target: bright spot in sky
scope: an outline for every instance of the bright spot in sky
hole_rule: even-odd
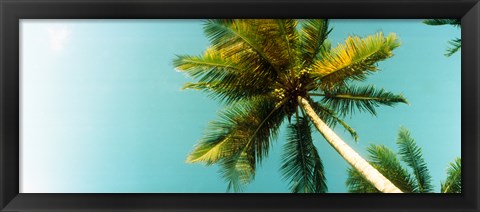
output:
[[[59,26],[61,27],[50,27],[46,30],[48,30],[50,46],[50,49],[54,51],[55,52],[61,52],[64,48],[67,42],[70,40],[71,30],[64,26]]]

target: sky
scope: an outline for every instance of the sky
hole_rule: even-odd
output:
[[[203,20],[36,20],[22,19],[20,23],[20,112],[20,193],[224,193],[227,185],[218,173],[218,167],[184,163],[186,158],[205,131],[206,127],[225,106],[201,92],[179,89],[190,79],[173,68],[172,61],[177,55],[200,55],[209,45],[208,39],[203,35]],[[329,37],[333,46],[343,42],[349,35],[365,36],[379,32],[397,34],[402,45],[394,50],[394,57],[378,63],[380,71],[370,76],[362,85],[373,85],[395,93],[402,93],[411,105],[399,104],[394,107],[383,106],[378,108],[376,117],[368,113],[357,113],[344,119],[359,133],[360,140],[356,142],[341,128],[334,129],[353,149],[366,158],[366,147],[372,144],[383,144],[397,152],[396,140],[399,127],[406,127],[422,151],[431,174],[433,187],[438,193],[441,181],[445,180],[448,164],[461,155],[461,78],[461,56],[459,52],[450,57],[444,56],[449,40],[460,37],[460,29],[450,26],[428,26],[417,20],[331,20],[332,32]],[[284,125],[278,139],[274,141],[269,156],[256,171],[255,180],[244,189],[248,193],[289,193],[288,182],[283,179],[279,170],[285,131]],[[323,161],[329,193],[346,193],[346,170],[349,166],[317,131],[313,131],[314,142]]]

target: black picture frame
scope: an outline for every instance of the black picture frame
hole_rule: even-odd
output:
[[[294,1],[290,0],[229,0],[114,0],[0,0],[0,101],[0,211],[178,211],[365,211],[479,211],[479,180],[479,111],[480,31],[480,3],[476,0],[333,0]],[[176,18],[185,19],[208,18],[292,18],[302,18],[450,18],[462,18],[462,76],[461,118],[462,156],[462,194],[326,194],[322,195],[270,194],[37,194],[19,193],[19,19],[155,19]]]

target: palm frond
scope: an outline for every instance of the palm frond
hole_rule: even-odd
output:
[[[299,49],[300,47],[301,58],[304,63],[304,67],[308,67],[315,62],[315,60],[321,51],[323,45],[328,36],[332,29],[329,29],[329,23],[328,19],[307,19],[302,22],[302,26],[300,34],[300,42]]]
[[[239,191],[241,186],[249,182],[253,177],[255,169],[255,163],[261,163],[262,159],[268,155],[271,140],[275,140],[280,126],[285,116],[282,109],[282,105],[277,104],[269,99],[259,99],[246,102],[237,103],[221,113],[218,120],[210,123],[204,136],[187,158],[188,163],[202,162],[208,165],[220,162],[222,175],[228,183],[230,188]]]
[[[290,190],[294,193],[325,193],[327,190],[326,179],[324,173],[322,161],[313,143],[311,135],[311,127],[307,119],[303,117],[299,117],[294,124],[290,124],[288,127],[288,131],[287,142],[284,146],[284,152],[282,156],[282,162],[281,171],[285,180],[289,180]]]
[[[249,130],[244,126],[254,114],[248,114],[242,106],[234,106],[220,113],[218,120],[210,122],[205,132],[205,134],[195,147],[193,151],[187,156],[186,162],[189,163],[203,162],[209,165],[217,162],[224,157],[229,157],[235,154],[240,149],[244,147],[246,142],[245,131]],[[244,134],[244,138],[240,136]],[[236,124],[242,124],[239,126]]]
[[[395,153],[387,147],[383,145],[370,145],[367,150],[369,153],[370,163],[381,173],[395,185],[401,190],[406,193],[413,192],[416,185],[414,181],[407,171],[402,167],[400,162],[397,158]],[[361,174],[351,168],[347,170],[348,177],[346,183],[346,184],[350,192],[355,193],[381,193],[376,188],[363,178]]]
[[[456,158],[454,162],[450,163],[450,165],[447,170],[447,178],[444,183],[443,181],[441,184],[441,192],[444,193],[461,193],[461,158]]]
[[[286,115],[279,110],[282,105],[277,104],[269,114],[260,122],[253,122],[253,127],[249,133],[248,140],[242,140],[246,142],[243,148],[232,156],[223,158],[220,163],[221,167],[220,172],[225,181],[228,183],[227,190],[228,192],[232,189],[236,192],[242,191],[244,186],[251,182],[254,178],[256,164],[261,162],[263,158],[267,156],[270,144],[271,141],[276,139],[277,132],[285,116]]]
[[[342,125],[342,126],[345,130],[349,132],[349,133],[355,141],[358,141],[358,135],[356,131],[343,120],[337,116],[337,115],[334,111],[323,105],[319,102],[314,102],[310,99],[310,104],[314,110],[323,121],[332,128],[333,128],[338,124]]]
[[[422,156],[421,148],[417,146],[414,140],[410,135],[409,131],[406,128],[402,127],[399,131],[398,137],[396,142],[399,147],[399,153],[401,157],[402,161],[403,161],[413,170],[414,178],[415,176],[417,186],[414,192],[425,193],[429,192],[433,192],[433,188],[431,184],[431,177],[428,169],[424,160]]]
[[[224,78],[233,81],[229,84],[222,82],[224,81],[216,80],[209,83],[205,82],[191,82],[185,83],[182,89],[186,89],[199,90],[207,93],[209,97],[224,103],[227,105],[233,104],[239,101],[243,101],[247,99],[269,95],[273,91],[268,86],[263,87],[258,84],[254,81],[242,81],[240,77],[235,74],[230,74]]]
[[[452,25],[458,27],[462,26],[461,25],[461,20],[459,19],[426,19],[422,21],[424,24],[436,26],[441,25]]]
[[[449,40],[449,44],[452,46],[447,49],[447,54],[446,52],[445,56],[449,57],[453,55],[455,53],[460,50],[461,46],[461,39],[459,38],[455,38],[457,39],[454,39],[450,41]]]
[[[230,73],[241,73],[245,68],[241,66],[235,62],[234,58],[227,58],[211,48],[208,48],[203,54],[199,56],[179,55],[173,60],[173,64],[177,70],[187,74],[190,77],[194,78],[194,79],[202,77],[209,79],[215,78],[219,75]]]
[[[289,68],[296,64],[295,50],[298,43],[298,34],[296,28],[298,21],[291,19],[276,19],[278,26],[278,33],[276,37],[279,37],[278,41],[275,41],[275,39],[272,39],[273,35],[267,42],[271,42],[275,45],[278,45],[278,47],[270,48],[271,49],[279,49],[282,51],[272,52],[270,53],[272,57],[280,59],[284,58],[285,63],[280,65],[285,68]]]
[[[381,105],[392,106],[398,103],[408,103],[406,99],[401,95],[394,94],[383,89],[377,89],[373,86],[364,86],[360,87],[350,86],[338,86],[337,88],[327,91],[324,95],[321,101],[328,105],[331,108],[335,108],[342,115],[350,114],[357,110],[361,112],[365,111],[370,113],[376,115],[375,108]]]
[[[243,52],[255,52],[256,54],[249,56],[255,56],[260,57],[257,59],[262,59],[267,60],[267,58],[260,43],[258,42],[255,29],[254,28],[253,23],[247,20],[235,19],[210,19],[205,22],[204,28],[204,32],[206,36],[210,39],[210,43],[213,45],[216,50],[223,52],[228,56],[237,54]]]
[[[320,80],[320,84],[324,87],[330,88],[340,84],[344,84],[345,80],[349,79],[360,80],[364,80],[369,73],[377,71],[376,63],[380,61],[384,60],[393,56],[392,50],[396,48],[400,45],[396,35],[392,33],[385,37],[382,32],[375,35],[369,36],[362,38],[356,36],[347,38],[345,44],[341,44],[331,50],[330,54],[326,55],[320,60],[315,63],[312,71],[312,75]]]
[[[285,54],[286,51],[283,40],[278,38],[279,28],[278,21],[271,19],[216,19],[210,20],[205,23],[204,31],[214,48],[218,51],[222,52],[228,57],[236,55],[246,67],[249,65],[257,69],[270,74],[276,76],[284,70],[282,67],[288,63],[288,54]],[[283,30],[289,30],[287,27]]]
[[[220,162],[221,169],[219,171],[221,175],[227,183],[227,192],[230,192],[232,190],[235,192],[239,192],[243,191],[244,187],[254,179],[256,166],[256,161],[254,149],[250,143],[247,143],[240,151],[229,157],[222,158]]]
[[[227,104],[231,104],[242,99],[264,94],[268,93],[271,89],[263,84],[266,82],[274,83],[273,79],[269,76],[265,75],[261,72],[250,70],[239,63],[236,57],[227,58],[220,53],[210,48],[209,48],[200,56],[177,56],[173,63],[177,70],[181,71],[187,74],[188,76],[198,80],[197,82],[190,82],[184,85],[183,89],[192,89],[201,90],[209,93],[211,97],[227,103]]]
[[[231,106],[227,110],[220,112],[218,120],[211,122],[207,128],[204,136],[187,158],[187,162],[191,163],[198,162],[203,162],[209,165],[217,162],[224,157],[229,157],[237,153],[249,143],[253,143],[254,150],[258,160],[261,160],[268,152],[270,140],[274,140],[279,127],[285,116],[281,107],[283,106],[277,104],[270,99],[258,99],[245,102],[241,102]]]

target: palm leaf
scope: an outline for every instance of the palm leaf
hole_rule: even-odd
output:
[[[204,81],[205,80],[215,78],[219,75],[230,73],[240,73],[246,68],[241,66],[235,62],[234,57],[228,58],[211,48],[208,48],[202,55],[198,56],[179,55],[173,60],[173,64],[176,68],[178,70],[185,73],[190,77],[196,79],[201,77],[205,77]]]
[[[255,163],[261,163],[262,159],[267,156],[271,141],[275,139],[279,128],[285,115],[281,109],[282,105],[275,104],[271,99],[257,99],[246,103],[242,102],[234,105],[221,113],[218,120],[210,123],[205,135],[200,141],[192,152],[187,158],[187,163],[202,162],[208,165],[220,162],[222,175],[234,191],[241,191],[241,185],[247,184],[253,177],[255,167]]]
[[[198,162],[203,162],[209,165],[217,162],[222,158],[234,155],[244,148],[249,143],[254,143],[255,151],[260,161],[264,154],[268,154],[269,144],[269,140],[275,139],[279,127],[285,115],[281,109],[282,105],[277,105],[270,99],[258,99],[254,101],[244,102],[238,103],[221,112],[218,120],[211,122],[207,128],[204,136],[187,158],[187,162],[191,163]]]
[[[266,75],[262,72],[252,71],[247,67],[241,65],[236,57],[227,58],[223,55],[212,49],[207,49],[202,56],[177,56],[173,63],[177,70],[181,71],[187,74],[188,76],[198,80],[197,82],[184,84],[184,89],[193,89],[202,90],[210,94],[211,97],[224,101],[228,104],[231,104],[242,99],[264,94],[268,93],[271,89],[264,85],[265,82],[274,82],[271,77]],[[249,80],[242,80],[244,79],[251,79]]]
[[[406,99],[401,95],[394,94],[383,89],[378,90],[373,86],[360,87],[350,86],[340,86],[336,88],[329,91],[325,92],[321,101],[329,105],[330,108],[334,108],[339,111],[341,115],[351,114],[357,110],[361,112],[365,111],[370,113],[376,115],[375,108],[381,105],[392,106],[397,103],[408,103]]]
[[[280,65],[286,68],[291,68],[296,62],[295,51],[298,41],[298,34],[296,28],[298,21],[291,19],[276,19],[277,25],[278,23],[278,28],[277,33],[278,41],[276,41],[270,37],[270,39],[264,42],[271,42],[279,46],[270,49],[280,50],[280,51],[268,53],[272,56],[278,59],[283,59],[285,63]]]
[[[451,46],[451,47],[447,49],[447,54],[446,52],[445,56],[449,57],[455,53],[460,50],[461,46],[461,40],[460,38],[456,38],[456,39],[449,41],[449,43]]]
[[[300,47],[301,57],[304,63],[304,67],[308,67],[315,62],[315,60],[321,51],[323,45],[328,35],[332,29],[329,29],[329,23],[328,19],[307,19],[302,22],[301,35],[299,49]]]
[[[313,141],[311,135],[311,127],[307,119],[300,116],[295,123],[288,126],[288,133],[287,142],[284,146],[284,152],[282,156],[282,162],[281,171],[285,180],[289,179],[290,189],[293,193],[323,193],[327,191],[326,181],[323,169],[323,165],[315,146],[313,145]]]
[[[278,44],[284,43],[278,38],[279,26],[277,20],[267,19],[216,19],[214,20],[208,20],[205,25],[204,30],[205,34],[209,37],[212,45],[216,50],[224,53],[227,57],[236,56],[240,59],[240,62],[246,66],[251,66],[251,69],[261,70],[268,73],[274,77],[283,70],[282,66],[288,63],[288,54],[283,54],[285,50],[284,46]]]
[[[456,158],[454,162],[450,163],[450,165],[447,170],[447,178],[444,183],[443,181],[441,184],[441,192],[444,193],[461,193],[461,158]]]
[[[234,190],[234,192],[238,192],[242,191],[244,186],[249,183],[254,179],[256,163],[261,163],[262,159],[267,156],[269,148],[270,141],[276,139],[276,135],[281,123],[285,116],[285,114],[281,112],[280,108],[283,104],[277,104],[268,115],[264,116],[266,111],[270,110],[270,105],[257,106],[262,111],[263,120],[252,121],[250,130],[249,131],[248,140],[243,140],[244,146],[240,150],[230,157],[224,157],[221,161],[221,166],[220,173],[228,184],[227,191]]]
[[[228,105],[233,104],[239,101],[244,101],[253,98],[264,96],[268,96],[272,92],[271,89],[272,88],[257,86],[254,81],[246,82],[242,82],[238,81],[235,85],[229,85],[225,84],[218,80],[209,83],[203,82],[189,82],[185,83],[182,89],[188,89],[199,90],[209,94],[208,96],[221,102],[223,102]],[[236,77],[235,73],[226,77],[232,79],[232,81],[236,81],[242,78]]]
[[[422,21],[424,24],[436,26],[441,25],[452,25],[458,27],[460,27],[461,23],[461,20],[459,19],[427,19]]]
[[[247,143],[240,151],[229,157],[224,157],[220,162],[221,168],[219,171],[221,175],[227,183],[227,192],[232,190],[235,192],[241,192],[244,188],[244,186],[251,182],[254,178],[256,166],[256,161],[254,149],[251,144]]]
[[[361,38],[356,36],[347,38],[345,44],[341,44],[330,51],[330,54],[326,55],[320,60],[315,63],[312,71],[312,75],[320,80],[322,87],[330,88],[336,85],[344,83],[346,79],[364,80],[368,73],[377,71],[376,63],[393,56],[392,50],[400,45],[395,34],[390,34],[384,38],[383,33],[377,33],[376,35],[368,36],[365,38]]]
[[[399,132],[396,144],[399,146],[399,154],[401,155],[401,159],[412,169],[416,180],[417,186],[414,192],[424,193],[429,192],[433,192],[433,188],[431,184],[431,177],[428,169],[424,160],[422,156],[421,149],[416,144],[413,138],[412,139],[409,132],[406,128],[402,127]]]
[[[211,44],[219,51],[224,52],[228,55],[233,55],[237,54],[241,52],[254,52],[257,54],[252,54],[249,56],[255,56],[260,57],[257,59],[262,59],[267,60],[267,58],[260,43],[259,43],[257,39],[255,27],[254,28],[253,23],[247,20],[235,19],[211,19],[207,20],[204,26],[204,32],[209,39]]]

